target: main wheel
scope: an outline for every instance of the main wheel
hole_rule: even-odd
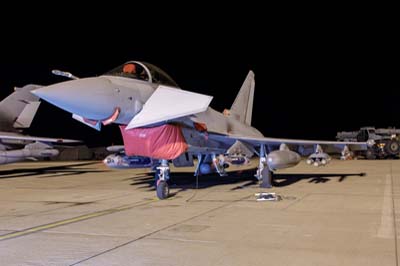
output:
[[[385,149],[388,154],[393,156],[398,155],[400,150],[400,146],[398,142],[397,141],[393,139],[393,140],[388,141],[385,146]]]
[[[163,181],[157,180],[157,184],[156,189],[157,197],[162,200],[168,198],[169,194],[169,187],[167,182],[165,181]]]

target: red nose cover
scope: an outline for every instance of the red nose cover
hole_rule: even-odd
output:
[[[180,127],[166,124],[158,127],[146,128],[137,128],[125,130],[125,126],[119,126],[123,137],[125,152],[128,156],[138,155],[159,159],[174,159],[178,157],[187,150],[188,146],[182,134]]]

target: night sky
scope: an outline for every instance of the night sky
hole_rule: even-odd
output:
[[[249,69],[255,72],[256,83],[253,116],[253,125],[266,136],[275,137],[334,140],[337,131],[355,130],[362,126],[391,127],[400,128],[400,110],[399,106],[400,92],[400,58],[398,32],[381,25],[363,23],[343,24],[331,23],[292,23],[278,26],[265,22],[259,17],[244,26],[240,23],[224,23],[204,26],[197,24],[186,31],[179,24],[135,27],[130,30],[92,24],[61,31],[53,31],[44,24],[35,25],[30,28],[4,28],[0,56],[0,95],[2,99],[12,91],[13,87],[31,83],[45,85],[65,80],[50,73],[53,68],[72,72],[77,77],[87,77],[101,74],[129,60],[147,61],[158,66],[168,73],[184,89],[215,96],[210,106],[219,111],[230,107]],[[84,139],[90,146],[119,144],[121,140],[117,126],[107,126],[100,133],[72,119],[70,114],[43,102],[29,132],[30,135]]]

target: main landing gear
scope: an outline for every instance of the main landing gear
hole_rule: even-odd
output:
[[[261,145],[260,149],[259,160],[259,165],[255,176],[260,182],[261,180],[260,187],[263,188],[272,188],[272,183],[273,173],[269,168],[266,159],[267,158],[265,150],[265,145]]]

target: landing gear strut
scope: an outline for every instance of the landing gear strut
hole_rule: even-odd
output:
[[[215,168],[217,172],[220,176],[227,176],[227,174],[225,170],[225,169],[221,163],[217,158],[215,154],[213,154],[212,157],[212,161]]]
[[[261,182],[260,187],[265,188],[272,188],[272,177],[273,173],[269,168],[266,159],[265,145],[261,145],[260,150],[259,159],[260,157],[259,164],[256,175],[257,179],[262,181]]]
[[[160,199],[164,199],[168,198],[169,194],[169,190],[168,181],[170,177],[170,170],[168,160],[161,160],[161,165],[157,168],[155,176],[156,182],[156,193],[158,198]]]
[[[268,166],[266,166],[261,172],[262,177],[262,181],[260,185],[261,188],[272,188],[272,180],[273,172],[269,170]]]

